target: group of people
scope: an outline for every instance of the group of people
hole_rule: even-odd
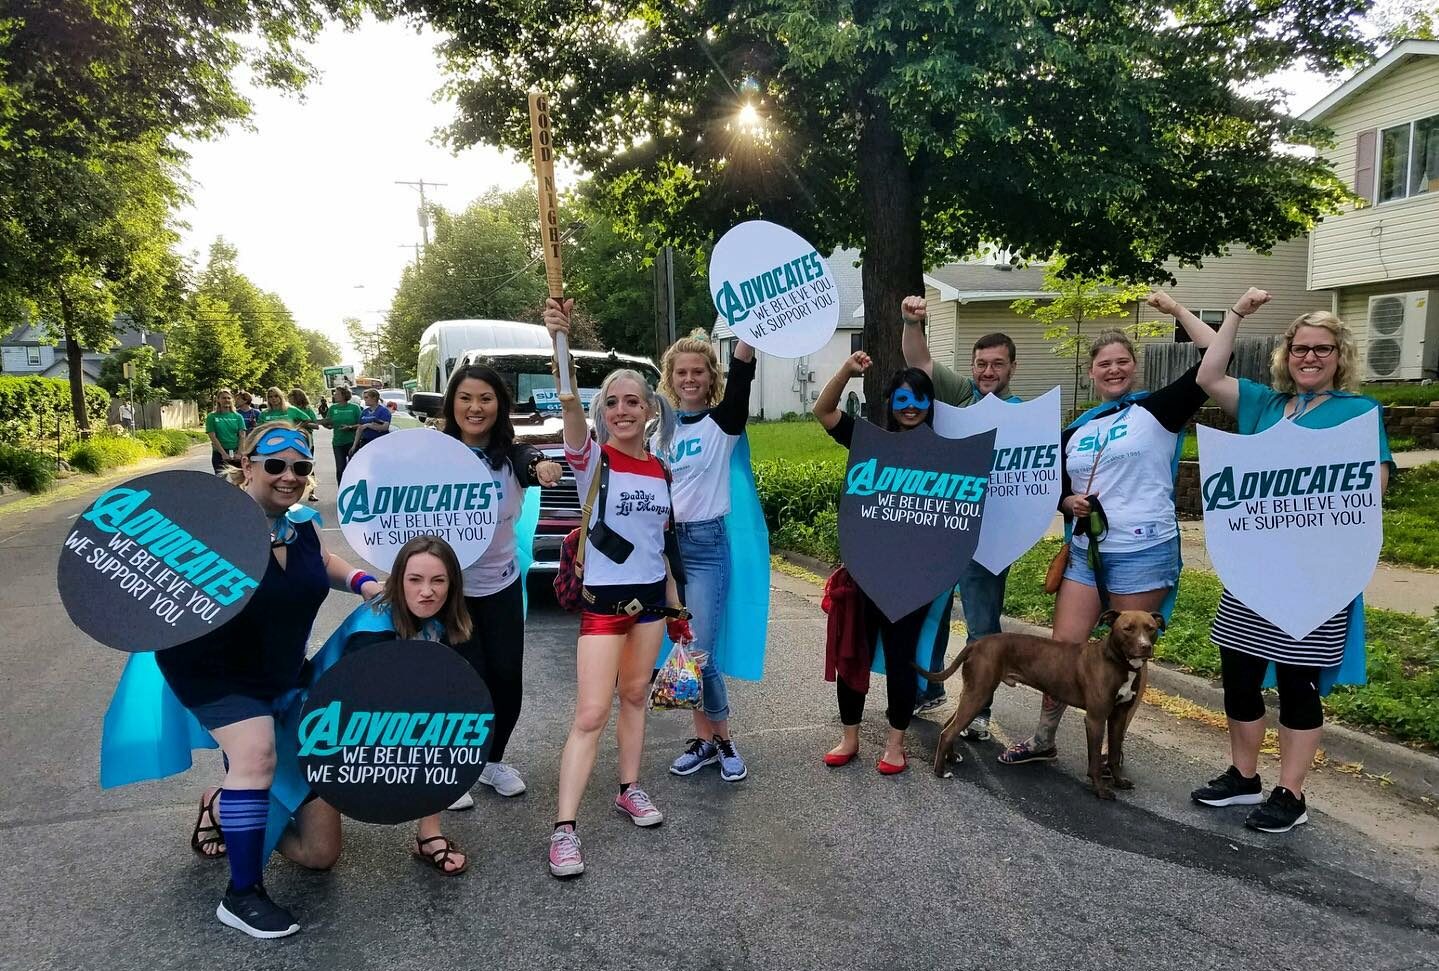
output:
[[[491,368],[475,365],[457,369],[446,387],[440,424],[500,480],[502,500],[494,539],[482,557],[463,569],[441,539],[421,535],[402,548],[384,582],[327,549],[302,496],[315,467],[310,431],[319,421],[335,429],[336,472],[382,421],[351,404],[348,389],[339,389],[323,422],[271,388],[269,408],[246,426],[249,400],[222,392],[207,423],[216,457],[271,520],[272,558],[257,591],[236,619],[195,641],[157,655],[167,685],[225,751],[225,779],[201,798],[191,846],[206,858],[228,857],[231,879],[216,913],[221,921],[256,937],[281,937],[298,930],[298,922],[264,891],[265,827],[282,703],[315,674],[304,662],[311,628],[331,589],[363,598],[326,649],[356,650],[377,640],[424,638],[448,643],[483,676],[494,702],[493,745],[480,780],[505,797],[523,793],[527,784],[505,757],[523,699],[524,585],[515,529],[527,487],[556,485],[565,469],[514,436],[511,387]],[[694,734],[668,766],[673,775],[690,776],[711,765],[727,783],[745,779],[750,771],[736,746],[726,684],[710,646],[721,639],[732,576],[726,518],[731,509],[731,464],[748,458],[741,446],[755,370],[755,350],[739,342],[726,381],[708,342],[686,338],[665,352],[658,390],[632,369],[615,370],[604,379],[587,415],[577,396],[562,401],[564,453],[586,510],[574,715],[562,751],[547,866],[557,878],[584,872],[578,815],[616,695],[619,775],[613,807],[641,828],[665,818],[641,783],[647,700],[665,634],[705,650],[702,708],[693,713]],[[1177,319],[1204,353],[1201,365],[1152,394],[1137,389],[1135,347],[1120,330],[1102,333],[1090,348],[1090,374],[1100,403],[1063,430],[1063,513],[1075,529],[1054,616],[1056,641],[1087,640],[1105,608],[1165,612],[1177,588],[1181,565],[1172,487],[1181,432],[1210,396],[1252,434],[1285,419],[1321,429],[1378,406],[1355,393],[1355,345],[1350,331],[1330,313],[1307,314],[1289,326],[1273,361],[1273,389],[1225,375],[1237,326],[1269,298],[1252,289],[1230,310],[1217,334],[1165,294],[1151,295],[1150,305]],[[1227,593],[1214,627],[1223,655],[1233,765],[1193,795],[1204,805],[1256,804],[1249,825],[1278,832],[1305,821],[1303,784],[1323,723],[1319,695],[1354,635],[1352,614],[1343,612],[1304,640],[1291,639]],[[966,407],[991,394],[1008,400],[1016,347],[1003,333],[978,339],[967,377],[932,359],[924,335],[925,300],[912,296],[903,303],[905,360],[870,413],[894,433],[933,423],[935,400]],[[906,771],[905,734],[914,715],[942,699],[936,688],[921,698],[909,661],[942,661],[948,614],[935,645],[918,644],[925,610],[890,622],[859,589],[856,595],[886,655],[889,735],[876,766],[886,776]],[[277,849],[305,867],[328,868],[341,852],[340,815],[313,795],[298,808]],[[997,632],[1007,576],[973,564],[957,583],[970,639]],[[1279,674],[1282,765],[1280,783],[1265,800],[1256,765],[1264,712],[1259,686],[1271,661]],[[871,366],[861,350],[847,359],[816,400],[814,414],[839,444],[848,448],[857,418],[839,408],[847,382]],[[855,760],[868,679],[835,677],[842,736],[822,761],[835,769]],[[465,872],[470,860],[433,816],[419,821],[412,852],[446,876]],[[1045,698],[1034,733],[999,755],[1007,766],[1054,759],[1062,707]],[[548,301],[543,322],[553,336],[568,333],[572,301]],[[967,727],[970,737],[988,737],[988,711]],[[467,793],[452,809],[474,805]]]

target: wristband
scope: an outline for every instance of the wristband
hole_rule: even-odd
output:
[[[1230,307],[1230,312],[1236,315],[1241,320],[1246,318],[1246,315],[1239,312],[1236,307]]]
[[[353,593],[360,595],[363,585],[367,582],[378,582],[375,577],[362,570],[356,570],[351,576],[349,580],[349,586]]]

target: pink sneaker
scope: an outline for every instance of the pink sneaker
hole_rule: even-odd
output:
[[[582,856],[580,840],[572,828],[554,830],[549,851],[549,867],[553,876],[562,878],[582,874],[585,868]]]
[[[643,827],[656,826],[663,822],[663,815],[653,804],[649,796],[637,785],[631,785],[627,790],[617,796],[615,808],[629,817],[635,825]]]

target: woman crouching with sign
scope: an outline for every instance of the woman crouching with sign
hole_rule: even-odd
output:
[[[647,448],[650,423],[655,423],[660,451],[668,450],[675,420],[668,404],[635,371],[619,369],[608,374],[591,405],[595,436],[591,439],[580,400],[573,395],[562,398],[565,456],[573,470],[580,495],[597,494],[595,512],[585,537],[583,604],[577,650],[577,696],[574,720],[562,754],[557,817],[549,851],[549,868],[556,877],[576,876],[585,870],[576,825],[577,812],[595,761],[599,737],[607,721],[616,689],[620,699],[617,735],[620,786],[614,807],[640,827],[658,826],[664,818],[638,783],[649,688],[663,633],[658,621],[668,618],[674,641],[693,640],[676,589],[683,576],[674,540],[672,502],[667,469]],[[568,333],[572,300],[547,300],[543,321],[552,336]]]
[[[1156,392],[1136,390],[1138,368],[1134,345],[1122,330],[1102,332],[1090,346],[1090,378],[1101,403],[1082,414],[1061,433],[1063,493],[1059,508],[1066,518],[1067,560],[1056,601],[1052,637],[1060,642],[1086,643],[1105,609],[1157,612],[1166,620],[1172,610],[1180,573],[1180,541],[1174,502],[1174,485],[1185,428],[1207,398],[1195,379],[1197,366]],[[1045,695],[1035,735],[1009,747],[997,757],[1003,765],[1056,760],[1055,736],[1066,706]],[[1214,335],[1207,325],[1178,306],[1168,294],[1157,292],[1147,299],[1151,308],[1174,315],[1198,348],[1209,347]],[[1146,671],[1136,691],[1142,694]]]
[[[855,585],[851,592],[857,596],[867,632],[879,631],[885,661],[889,732],[877,769],[882,774],[894,776],[907,768],[904,738],[913,716],[918,688],[911,668],[922,627],[931,607],[929,603],[892,623],[865,593]],[[854,666],[848,667],[843,656],[838,659],[834,678],[843,733],[840,743],[823,756],[826,766],[843,767],[856,757],[872,658],[873,635],[867,635],[865,644],[857,645],[863,656],[849,655]],[[888,432],[905,432],[934,421],[934,389],[930,376],[918,368],[903,368],[894,374],[884,395]],[[849,380],[862,375],[872,365],[869,355],[859,350],[846,359],[821,392],[813,408],[813,414],[837,443],[849,450],[857,420],[840,409],[841,397]],[[826,588],[826,600],[838,594],[833,576]],[[830,643],[831,653],[841,649]]]
[[[192,845],[205,856],[228,855],[231,880],[216,913],[221,922],[258,938],[284,937],[300,929],[290,913],[270,900],[261,883],[270,789],[275,766],[275,718],[278,706],[299,684],[310,630],[329,589],[348,589],[367,598],[382,593],[376,579],[324,549],[312,510],[296,507],[315,464],[308,436],[292,422],[269,422],[248,433],[239,448],[241,485],[271,520],[271,555],[263,579],[241,614],[223,626],[192,641],[158,653],[155,658],[169,688],[221,747],[228,763],[223,786],[204,795]]]
[[[1365,669],[1362,596],[1299,640],[1260,616],[1226,589],[1222,595],[1211,637],[1220,650],[1232,763],[1226,772],[1192,793],[1193,800],[1207,806],[1256,805],[1244,821],[1249,828],[1280,834],[1308,821],[1303,785],[1319,745],[1323,721],[1322,697],[1337,683],[1364,683]],[[1204,354],[1197,381],[1236,422],[1239,434],[1256,434],[1284,421],[1315,429],[1332,428],[1373,410],[1379,423],[1379,492],[1386,490],[1392,461],[1378,400],[1358,395],[1357,345],[1351,332],[1336,316],[1326,312],[1307,313],[1290,324],[1273,354],[1272,387],[1226,375],[1239,322],[1271,299],[1266,291],[1251,289],[1227,313],[1213,343]],[[1280,700],[1279,724],[1280,781],[1265,801],[1257,766],[1259,750],[1265,733],[1265,708],[1261,688],[1272,662]]]
[[[461,441],[492,469],[501,486],[501,503],[495,536],[479,559],[463,570],[463,595],[472,633],[454,642],[459,652],[485,681],[495,705],[495,724],[489,759],[479,779],[502,796],[518,796],[527,789],[522,777],[504,761],[506,744],[518,720],[522,705],[524,632],[524,574],[517,557],[516,521],[520,518],[526,487],[558,484],[564,469],[531,445],[515,441],[510,390],[498,372],[487,366],[473,365],[457,369],[450,379],[442,407],[443,432]],[[458,810],[473,807],[473,797],[467,792],[450,808]]]
[[[431,534],[413,538],[398,551],[381,595],[374,602],[358,606],[315,656],[310,680],[314,682],[339,660],[371,645],[394,641],[429,641],[457,646],[468,639],[473,631],[462,591],[461,571],[455,553],[444,540]],[[312,797],[303,807],[280,849],[288,856],[314,869],[327,869],[337,861],[342,847],[340,813],[328,803]],[[413,854],[446,876],[456,876],[468,869],[468,861],[462,849],[441,833],[440,815],[436,814],[419,819]]]

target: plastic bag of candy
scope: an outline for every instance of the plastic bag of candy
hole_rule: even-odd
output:
[[[705,661],[705,654],[676,643],[669,657],[656,674],[650,698],[650,708],[656,710],[696,710],[702,706],[702,687],[701,668]]]

